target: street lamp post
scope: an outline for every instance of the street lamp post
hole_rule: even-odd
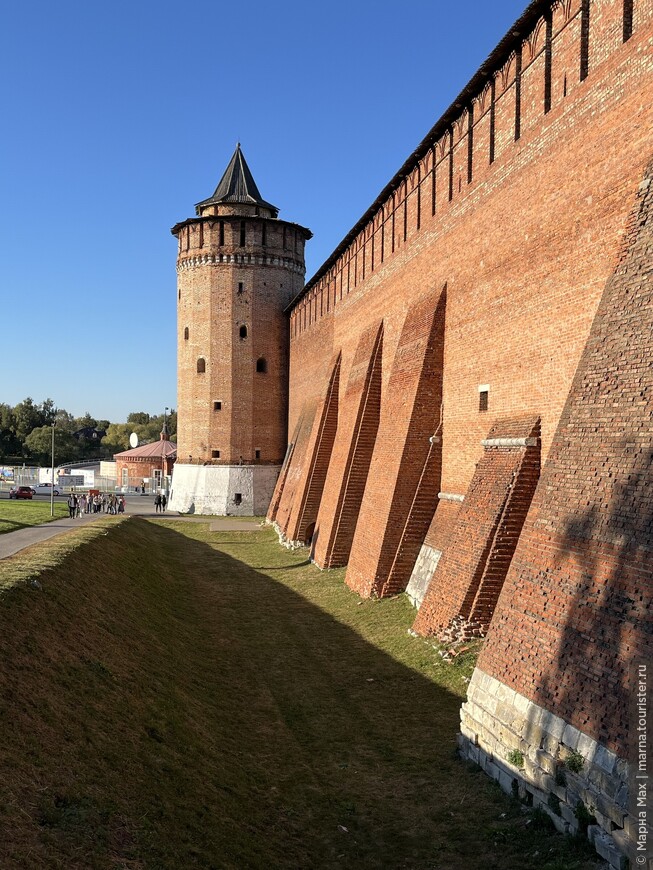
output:
[[[167,459],[165,453],[165,441],[163,441],[161,446],[162,452],[162,471],[164,482],[164,490],[167,501],[169,492],[168,484],[167,465]],[[164,409],[164,424],[163,428],[167,437],[167,413],[170,409],[166,406]]]
[[[54,479],[55,457],[55,431],[56,421],[53,420],[52,425],[51,459],[51,517],[54,517]]]

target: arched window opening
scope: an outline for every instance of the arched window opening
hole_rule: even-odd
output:
[[[206,363],[204,358],[199,358],[197,361],[197,373],[205,373],[206,369]]]
[[[184,332],[184,340],[188,340],[189,338],[189,328],[187,327],[185,327]]]
[[[265,358],[261,357],[262,358],[257,359],[256,366],[256,373],[267,373],[267,362]]]
[[[248,333],[247,326],[245,325],[241,325],[239,331],[239,335],[241,339],[243,339],[247,337]]]

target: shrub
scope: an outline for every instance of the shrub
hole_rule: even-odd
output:
[[[519,768],[523,767],[524,763],[524,757],[523,753],[519,750],[512,750],[507,754],[507,759],[510,763]]]
[[[581,753],[576,750],[572,750],[565,761],[566,766],[571,772],[579,774],[583,769],[584,765],[584,759]]]

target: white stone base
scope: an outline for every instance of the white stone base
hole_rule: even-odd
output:
[[[229,516],[264,516],[267,511],[281,466],[275,465],[185,465],[177,462],[174,466],[168,510],[186,514]]]
[[[442,552],[423,543],[410,579],[406,589],[406,593],[413,605],[419,609],[425,596],[428,587],[437,567]]]
[[[580,818],[594,817],[585,832],[597,851],[614,870],[625,870],[629,857],[633,867],[645,866],[638,859],[636,848],[637,820],[628,813],[628,763],[559,717],[541,707],[476,667],[468,688],[467,701],[462,705],[459,747],[462,756],[478,764],[509,794],[518,795],[530,805],[547,813],[559,832],[575,834],[582,830]]]

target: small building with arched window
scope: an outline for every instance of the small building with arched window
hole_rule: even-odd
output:
[[[114,455],[116,466],[117,487],[124,492],[156,492],[159,488],[169,492],[173,466],[177,453],[177,443],[169,441],[169,434],[165,425],[158,441],[141,445]]]

